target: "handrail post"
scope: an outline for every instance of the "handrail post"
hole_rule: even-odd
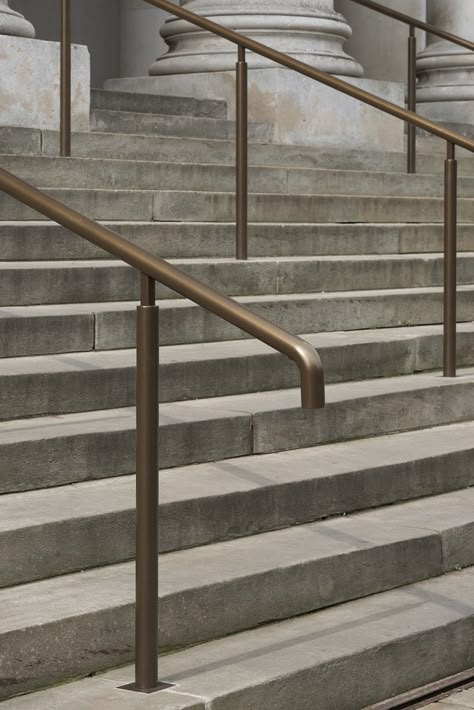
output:
[[[158,508],[159,504],[158,455],[159,408],[159,310],[155,303],[155,280],[141,273],[141,301],[137,309],[137,364],[136,387],[136,618],[135,635],[136,645],[135,682],[123,688],[143,693],[151,693],[170,686],[158,682]]]
[[[443,368],[445,377],[456,377],[456,347],[457,313],[456,303],[457,289],[457,271],[456,267],[457,253],[457,161],[455,157],[455,145],[447,141],[447,157],[445,163],[444,229],[444,329]]]
[[[236,66],[236,259],[241,260],[247,260],[248,256],[248,138],[248,73],[244,47],[238,45],[238,60]]]
[[[61,0],[61,45],[60,52],[61,56],[60,69],[60,155],[63,157],[71,157],[71,30],[70,7],[70,0]]]
[[[410,32],[408,42],[408,100],[407,109],[416,113],[417,110],[416,87],[417,78],[416,67],[417,42],[415,31],[415,27],[410,24]],[[416,173],[416,126],[410,122],[408,125],[407,148],[407,171],[412,174]]]

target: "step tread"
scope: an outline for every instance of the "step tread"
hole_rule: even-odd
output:
[[[212,498],[281,485],[296,484],[302,481],[341,476],[351,472],[362,472],[369,468],[387,467],[402,463],[408,466],[415,462],[462,451],[474,451],[474,422],[464,422],[441,427],[317,447],[204,464],[196,464],[173,469],[161,469],[160,474],[160,505],[164,506],[190,500]],[[124,476],[97,481],[89,481],[42,490],[0,495],[0,533],[35,526],[134,509],[135,476]],[[447,506],[433,518],[427,513],[428,523],[436,528],[439,519],[449,512]],[[392,508],[384,508],[382,514],[388,521],[394,512]],[[422,502],[421,515],[425,515]]]
[[[180,421],[199,421],[241,416],[250,418],[266,412],[274,412],[300,409],[300,389],[291,389],[234,395],[181,402],[165,403],[160,407],[160,419],[162,425],[175,424]],[[81,433],[135,428],[135,407],[120,408],[6,421],[0,423],[0,444],[62,436],[66,433]],[[336,403],[403,392],[419,392],[423,390],[470,386],[474,384],[474,367],[460,370],[458,378],[443,378],[440,372],[422,373],[386,378],[327,385],[327,406]]]
[[[347,255],[282,256],[251,257],[243,262],[229,257],[208,257],[166,258],[167,262],[176,266],[203,265],[229,265],[242,269],[249,265],[272,264],[338,263],[346,264],[367,262],[374,263],[409,262],[434,262],[444,258],[441,252],[424,252],[420,254],[415,253],[389,254]],[[81,259],[60,259],[56,260],[42,260],[0,261],[0,270],[15,270],[28,269],[33,270],[58,269],[75,269],[88,268],[95,269],[122,268],[131,269],[129,265],[117,259]],[[461,259],[474,259],[474,251],[465,251],[460,255]]]
[[[0,377],[33,374],[41,375],[59,372],[76,372],[80,370],[89,371],[93,369],[105,370],[135,367],[136,359],[135,347],[110,351],[92,351],[47,355],[37,355],[3,359]],[[184,345],[163,345],[160,349],[160,364],[211,361],[226,359],[248,358],[254,356],[276,352],[272,347],[254,339],[236,341],[225,341]],[[346,347],[355,344],[387,342],[422,338],[442,334],[442,325],[429,325],[392,328],[303,334],[299,336],[310,342],[316,349]],[[458,333],[474,333],[474,323],[458,323]]]
[[[302,616],[240,633],[162,657],[160,664],[160,678],[177,685],[172,692],[167,691],[152,698],[153,706],[165,710],[246,710],[251,707],[261,707],[264,691],[266,707],[283,710],[290,706],[303,709],[304,699],[317,697],[319,706],[341,710],[355,710],[469,668],[474,660],[471,639],[474,611],[473,595],[474,569],[471,568]],[[53,707],[75,709],[86,707],[130,708],[130,696],[115,688],[133,680],[133,667],[124,667],[98,676],[31,695],[5,701],[5,710],[48,710]],[[372,682],[360,683],[361,672],[370,667]],[[431,653],[420,663],[420,653],[429,646]]]
[[[254,303],[296,301],[316,301],[332,299],[375,298],[380,296],[413,295],[427,295],[443,293],[442,286],[426,287],[391,289],[378,289],[370,290],[291,294],[269,294],[249,296],[236,296],[233,300],[245,304]],[[38,316],[51,315],[64,315],[81,313],[121,311],[135,310],[138,302],[134,301],[116,301],[112,302],[103,302],[41,305],[27,306],[11,306],[1,307],[0,318],[5,317],[32,315]],[[201,307],[186,299],[181,298],[177,299],[166,299],[157,301],[157,305],[162,309],[186,308],[191,307],[196,308]],[[474,289],[474,285],[458,285],[458,292],[471,293]]]
[[[161,557],[160,594],[162,598],[188,590],[224,584],[239,578],[246,578],[272,571],[298,567],[306,562],[350,555],[354,552],[386,547],[409,540],[440,537],[454,530],[458,531],[460,545],[463,527],[468,535],[474,531],[474,490],[470,489],[395,505],[386,509],[307,524],[192,549],[169,553]],[[66,616],[77,616],[113,606],[132,603],[134,598],[134,563],[130,562],[35,582],[28,585],[0,590],[0,602],[3,612],[0,622],[0,634],[37,624],[56,621]],[[437,574],[442,574],[450,562],[440,554]]]

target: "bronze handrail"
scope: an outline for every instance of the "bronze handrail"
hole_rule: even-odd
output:
[[[417,44],[415,28],[420,29],[472,51],[474,50],[474,42],[467,40],[403,13],[384,6],[372,0],[351,0],[355,3],[403,23],[409,25],[408,50],[408,97],[407,105],[409,110],[416,113],[417,107],[417,71],[416,66]],[[416,173],[416,126],[411,123],[407,123],[407,172]]]
[[[28,206],[127,263],[143,274],[173,290],[289,357],[296,363],[300,371],[301,383],[301,400],[303,408],[324,407],[324,395],[323,372],[320,360],[313,347],[300,337],[291,334],[232,299],[223,295],[160,258],[153,255],[100,224],[84,216],[0,167],[0,189]]]
[[[300,368],[303,406],[323,406],[324,389],[322,369],[318,356],[305,342],[272,325],[242,306],[224,297],[161,260],[136,247],[109,230],[89,220],[5,172],[0,171],[0,188],[137,268],[142,275],[141,304],[138,309],[137,363],[137,657],[134,690],[145,692],[155,688],[158,682],[156,669],[157,649],[156,617],[157,579],[157,548],[150,540],[150,530],[156,539],[157,457],[156,380],[153,375],[157,367],[157,337],[158,319],[154,293],[156,280],[166,285],[293,358]],[[434,122],[416,114],[416,47],[415,28],[423,24],[432,32],[432,27],[413,19],[410,24],[409,50],[410,54],[409,105],[410,110],[399,106],[183,8],[166,0],[144,0],[149,4],[168,12],[237,45],[236,217],[236,254],[239,259],[247,259],[248,194],[247,77],[246,49],[251,51],[406,122],[409,126],[409,171],[414,172],[415,127],[446,140],[445,181],[444,340],[444,376],[456,376],[456,294],[457,168],[455,145],[474,153],[474,141]],[[71,73],[70,0],[61,0],[62,18],[61,85],[61,155],[70,156],[71,115],[70,92]],[[449,34],[437,29],[438,36],[454,41]],[[359,2],[375,9],[375,3]]]
[[[155,302],[155,281],[163,284],[289,357],[299,368],[302,407],[308,409],[325,407],[324,374],[319,356],[309,343],[275,325],[233,300],[221,294],[158,257],[151,254],[117,234],[0,168],[0,189],[9,195],[137,269],[140,273],[140,303],[137,312],[136,456],[136,649],[135,682],[125,688],[139,692],[148,692],[170,687],[158,681],[158,506],[159,499],[158,460],[159,397],[158,392],[159,344],[159,310]]]

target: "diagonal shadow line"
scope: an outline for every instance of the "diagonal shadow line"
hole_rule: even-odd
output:
[[[234,664],[258,658],[312,641],[316,641],[335,634],[352,630],[370,623],[393,617],[405,612],[411,611],[421,606],[423,602],[414,602],[402,605],[393,610],[379,612],[355,621],[347,622],[337,625],[323,631],[319,631],[297,637],[291,640],[286,640],[265,646],[247,653],[243,653],[232,656],[207,664],[181,671],[166,680],[175,683],[179,681],[187,680],[197,675],[228,667]]]

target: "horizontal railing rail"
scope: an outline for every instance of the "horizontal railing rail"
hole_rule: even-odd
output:
[[[418,19],[394,9],[383,5],[373,0],[350,0],[353,2],[403,23],[416,28],[460,46],[468,50],[474,51],[474,42],[468,40],[457,35],[453,34],[431,24]]]
[[[0,190],[137,269],[140,274],[140,304],[137,311],[136,466],[136,664],[135,682],[126,688],[140,693],[169,687],[158,681],[158,516],[159,490],[158,476],[159,378],[159,311],[155,301],[155,282],[159,282],[289,357],[299,368],[302,407],[307,409],[322,408],[325,402],[324,374],[319,355],[309,343],[273,324],[239,303],[225,296],[96,222],[73,210],[47,194],[0,168]]]
[[[469,50],[474,51],[474,43],[444,30],[436,27],[431,24],[417,19],[399,11],[384,6],[373,0],[352,0],[354,3],[401,22],[409,26],[408,49],[408,60],[407,64],[408,72],[407,86],[408,90],[407,101],[407,106],[410,111],[417,113],[417,41],[415,30],[419,29]],[[407,121],[407,172],[416,173],[416,125]]]
[[[2,170],[0,174],[0,188],[138,269],[142,275],[141,302],[138,314],[137,361],[137,433],[137,479],[137,510],[140,514],[137,521],[137,653],[135,690],[147,691],[157,685],[156,666],[157,653],[156,616],[157,563],[152,563],[157,547],[150,548],[149,532],[158,523],[152,509],[157,496],[156,467],[156,394],[157,384],[153,374],[157,368],[158,356],[157,330],[158,320],[154,294],[156,280],[168,286],[294,359],[300,369],[303,407],[322,406],[324,402],[323,374],[319,358],[308,344],[258,317],[247,309],[198,282],[165,262],[136,247],[114,233],[71,210]],[[144,0],[152,5],[236,45],[236,98],[237,116],[236,139],[236,255],[238,259],[247,259],[248,202],[248,73],[245,51],[250,51],[407,123],[409,128],[408,155],[408,172],[416,171],[416,128],[421,129],[446,141],[444,216],[444,343],[443,370],[445,376],[454,377],[456,373],[456,244],[457,222],[457,175],[456,146],[474,153],[473,140],[416,113],[416,27],[471,49],[472,43],[368,0],[354,1],[409,24],[409,101],[406,109],[206,18],[165,0]],[[61,0],[61,104],[60,155],[67,157],[71,155],[71,57],[70,0]],[[146,357],[152,351],[156,356]]]

